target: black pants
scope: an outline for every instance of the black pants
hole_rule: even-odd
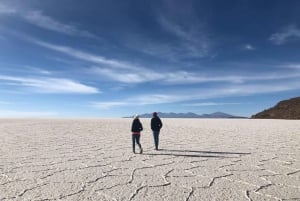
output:
[[[153,131],[153,134],[155,147],[156,151],[158,149],[159,141],[159,135],[160,131]]]
[[[137,143],[140,149],[142,148],[140,142],[140,135],[136,134],[132,134],[132,143],[134,153],[135,151],[135,143]]]

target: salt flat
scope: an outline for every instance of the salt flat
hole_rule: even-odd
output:
[[[131,119],[48,119],[39,119],[9,120],[1,119],[0,124],[0,200],[131,200],[149,200],[153,201],[166,200],[174,201],[225,200],[247,201],[264,200],[300,200],[300,121],[276,120],[230,119],[162,119],[164,124],[160,137],[160,150],[155,152],[150,127],[150,119],[140,119],[145,129],[142,133],[141,142],[144,149],[144,154],[133,154],[131,146]]]

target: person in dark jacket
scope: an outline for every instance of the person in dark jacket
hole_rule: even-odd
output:
[[[153,118],[151,120],[151,128],[153,133],[155,148],[155,150],[158,150],[159,140],[160,129],[161,129],[163,124],[162,123],[161,119],[158,116],[156,112],[153,113]]]
[[[134,119],[132,123],[131,129],[132,135],[132,139],[133,153],[135,153],[135,143],[137,143],[140,149],[140,154],[144,153],[143,152],[142,145],[141,147],[140,140],[140,136],[141,132],[143,129],[143,127],[139,119],[139,117],[140,116],[136,115],[135,114]]]

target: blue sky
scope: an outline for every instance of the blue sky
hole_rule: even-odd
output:
[[[196,0],[183,1],[179,0],[153,0],[149,1],[131,0],[118,1],[114,0],[0,0],[0,117],[120,117],[156,111],[167,112],[194,112],[200,114],[221,111],[236,115],[249,116],[269,107],[282,100],[300,95],[300,1],[264,0],[230,0],[226,1]]]

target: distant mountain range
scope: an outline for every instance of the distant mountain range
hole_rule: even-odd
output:
[[[296,97],[288,100],[285,100],[281,101],[274,106],[274,107],[267,109],[252,116],[251,118],[260,119],[300,119],[300,97]]]
[[[217,112],[209,114],[205,114],[199,115],[194,113],[188,112],[190,113],[172,113],[174,112],[168,113],[158,112],[158,116],[162,118],[247,118],[245,117],[236,116],[229,114],[228,114],[221,112]],[[139,114],[140,118],[152,118],[152,113],[146,113],[144,114]],[[124,117],[127,118],[132,118],[133,116],[131,117]]]

